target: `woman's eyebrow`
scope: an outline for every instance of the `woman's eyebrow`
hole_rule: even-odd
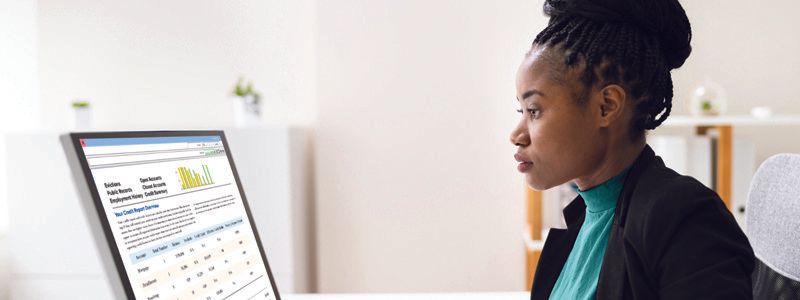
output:
[[[517,100],[519,101],[527,99],[528,98],[534,95],[538,95],[544,97],[545,95],[544,93],[536,89],[533,89],[523,93],[522,98],[521,100],[518,97]]]

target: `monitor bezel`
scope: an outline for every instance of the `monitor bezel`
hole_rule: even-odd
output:
[[[103,204],[81,143],[81,139],[124,138],[174,137],[215,136],[220,137],[238,189],[248,219],[266,269],[273,292],[277,300],[281,298],[258,232],[233,159],[224,131],[220,130],[193,130],[189,131],[130,131],[108,132],[78,132],[69,134],[75,152],[95,207],[96,216],[100,221],[105,238],[125,294],[128,299],[135,299],[131,283],[124,266],[121,254],[117,246],[116,240],[111,230],[110,225],[105,213]]]

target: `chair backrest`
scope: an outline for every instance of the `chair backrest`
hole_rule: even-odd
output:
[[[753,276],[753,291],[756,299],[800,299],[800,154],[778,154],[767,159],[758,169],[752,180],[746,210],[747,234],[758,261]]]

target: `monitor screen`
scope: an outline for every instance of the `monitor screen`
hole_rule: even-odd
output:
[[[271,274],[222,131],[206,132],[136,133],[103,133],[71,134],[107,238],[115,263],[128,297],[138,299],[279,299]]]

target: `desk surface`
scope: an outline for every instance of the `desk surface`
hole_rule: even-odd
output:
[[[396,294],[303,294],[289,294],[281,295],[282,299],[289,300],[371,300],[373,299],[382,300],[440,300],[525,300],[530,299],[530,292],[496,292],[494,293],[418,293]]]

